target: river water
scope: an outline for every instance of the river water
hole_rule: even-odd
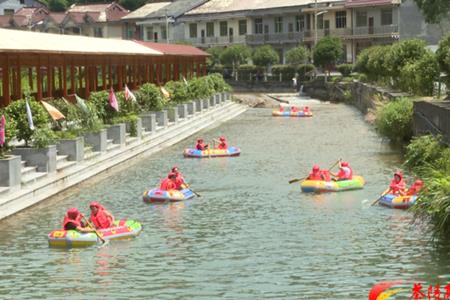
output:
[[[221,135],[227,136],[231,144],[242,148],[241,157],[196,160],[182,158],[183,149],[193,144],[195,136],[157,154],[136,162],[125,169],[80,187],[76,194],[49,200],[1,222],[0,249],[0,299],[290,299],[367,299],[367,293],[376,281],[402,279],[408,288],[416,281],[445,284],[449,280],[449,249],[437,250],[429,243],[430,236],[421,225],[411,224],[411,213],[369,205],[384,190],[392,173],[400,163],[398,151],[389,147],[363,119],[362,115],[352,106],[308,101],[316,116],[309,119],[272,118],[270,109],[252,109],[235,119],[200,134],[208,140]],[[46,233],[59,227],[66,208],[75,206],[86,213],[91,200],[98,200],[118,217],[126,217],[142,221],[145,230],[134,240],[110,242],[106,247],[67,250],[49,249]],[[350,161],[355,173],[365,176],[367,183],[363,190],[319,195],[301,194],[299,184],[288,185],[287,180],[304,176],[315,162],[326,168],[340,158]],[[178,165],[189,182],[202,197],[180,203],[161,205],[149,205],[142,202],[141,196],[144,189],[155,186],[173,165]]]

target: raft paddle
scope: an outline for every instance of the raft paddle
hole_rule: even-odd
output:
[[[389,189],[386,189],[388,190],[384,190],[386,191],[382,193],[380,197],[371,203],[371,206],[373,206],[379,202],[387,193],[388,195]]]
[[[83,215],[82,216],[82,217],[86,222],[88,226],[92,228],[97,236],[102,242],[102,244],[105,244],[106,242],[106,240],[102,238],[100,234],[89,220]]]
[[[184,186],[185,184],[186,188],[190,189],[197,197],[201,197],[202,196],[193,190],[192,189],[189,184],[185,183]]]
[[[307,178],[308,177],[302,177],[304,178],[296,179],[289,180],[289,184],[291,184],[295,182],[301,181]],[[340,158],[339,160],[338,160],[334,163],[333,164],[329,169],[328,167],[328,171],[329,171],[335,167],[341,160]]]

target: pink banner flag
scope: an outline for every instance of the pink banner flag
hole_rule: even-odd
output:
[[[0,147],[3,147],[5,143],[5,134],[6,120],[4,115],[2,115],[0,122]]]
[[[131,92],[127,86],[126,84],[125,87],[124,96],[127,101],[131,99],[131,100],[135,102],[136,100],[136,99],[135,95]]]
[[[116,110],[117,112],[119,111],[119,107],[117,99],[114,92],[113,88],[111,87],[109,95],[109,102],[110,106]]]

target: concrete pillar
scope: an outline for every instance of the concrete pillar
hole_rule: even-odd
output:
[[[195,103],[195,111],[198,112],[202,112],[203,108],[203,100],[198,100],[198,99],[194,101]]]
[[[70,161],[76,161],[78,162],[83,160],[84,158],[84,141],[83,137],[78,137],[74,139],[67,139],[59,140],[57,146],[57,150],[59,155],[68,155],[67,160]]]
[[[161,111],[157,111],[156,114],[156,118],[158,126],[165,127],[169,126],[168,125],[168,114],[167,110],[163,110]]]
[[[210,106],[210,99],[203,99],[202,101],[203,105],[203,109],[208,109]]]
[[[179,118],[183,119],[186,118],[187,118],[188,114],[188,104],[179,104],[178,107],[178,112]]]
[[[209,99],[209,103],[211,107],[215,106],[216,102],[215,97],[215,95],[211,96]]]
[[[92,146],[92,150],[96,152],[103,152],[107,150],[107,133],[106,129],[103,129],[98,132],[88,133],[84,134],[84,139],[86,144]]]
[[[125,139],[126,135],[126,127],[125,123],[119,123],[121,124],[109,125],[111,126],[107,128],[107,139],[112,140],[113,140],[112,143],[115,144],[125,145],[126,141]]]
[[[157,124],[156,115],[155,113],[144,113],[146,114],[141,114],[140,117],[142,120],[142,127],[143,127],[145,131],[152,132],[156,132],[156,128]]]
[[[56,145],[50,145],[45,148],[16,148],[11,152],[16,155],[20,155],[24,161],[31,166],[37,166],[37,172],[44,172],[51,173],[56,171],[56,160],[57,152]]]
[[[0,159],[0,187],[7,187],[11,188],[20,187],[21,183],[21,156],[11,155],[5,158]]]
[[[171,107],[167,110],[169,122],[172,123],[177,123],[179,118],[178,112],[178,108],[176,107]]]
[[[195,114],[196,110],[196,104],[198,104],[194,101],[187,103],[187,107],[188,115],[190,115],[191,116]]]

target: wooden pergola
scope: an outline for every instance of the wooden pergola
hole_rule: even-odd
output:
[[[0,94],[0,107],[6,106],[13,100],[22,98],[25,91],[29,91],[39,100],[44,98],[65,97],[75,94],[88,98],[91,92],[109,89],[123,90],[125,83],[131,89],[137,89],[140,85],[149,82],[161,85],[168,81],[180,79],[180,75],[189,78],[206,74],[206,53],[191,53],[187,55],[174,55],[173,51],[181,52],[178,45],[170,45],[167,49],[172,49],[172,53],[165,53],[133,41],[92,38],[0,29],[0,59],[1,77]]]

